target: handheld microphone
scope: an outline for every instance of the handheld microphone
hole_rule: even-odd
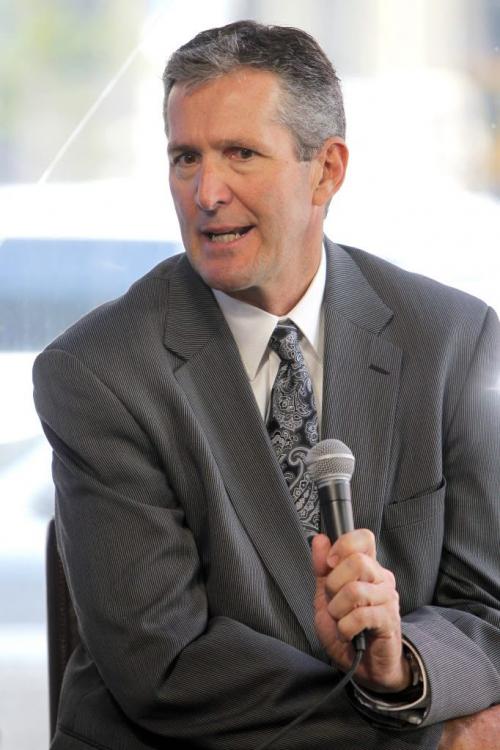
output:
[[[355,460],[353,453],[344,443],[336,439],[330,439],[321,441],[311,448],[306,456],[305,461],[310,473],[318,488],[322,524],[332,544],[344,533],[354,530],[354,525],[352,511],[350,483],[354,470]],[[364,630],[353,638],[354,648],[358,651],[364,651],[366,647],[366,640]]]

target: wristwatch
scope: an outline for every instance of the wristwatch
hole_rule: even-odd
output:
[[[403,645],[403,653],[404,657],[408,660],[411,672],[412,681],[408,689],[414,688],[423,684],[423,676],[420,667],[419,663],[413,651],[404,644]]]

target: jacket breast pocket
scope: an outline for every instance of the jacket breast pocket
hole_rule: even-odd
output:
[[[382,565],[394,573],[400,598],[400,606],[402,614],[431,603],[439,571],[444,533],[446,483],[444,478],[438,488],[408,499],[386,505],[384,509],[378,548],[378,558]]]

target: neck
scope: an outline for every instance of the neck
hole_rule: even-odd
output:
[[[295,283],[291,283],[289,279],[277,280],[271,286],[251,287],[226,293],[234,298],[270,313],[279,317],[285,316],[298,304],[308,289],[318,270],[321,260],[322,245],[317,259],[312,268],[304,269],[302,274],[294,274],[297,279]]]
[[[280,317],[284,316],[294,308],[306,292],[312,278],[305,287],[294,294],[290,294],[289,289],[285,295],[266,294],[262,289],[252,288],[229,293],[229,296],[251,305],[259,308],[273,315]]]

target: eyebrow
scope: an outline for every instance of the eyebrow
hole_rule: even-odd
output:
[[[228,148],[238,147],[261,152],[267,150],[266,145],[258,143],[247,137],[235,138],[223,139],[215,143],[215,149],[224,150]],[[186,151],[198,153],[199,149],[192,145],[185,143],[177,143],[173,141],[168,143],[167,150],[169,154]]]
[[[169,155],[175,152],[182,152],[187,151],[194,152],[198,150],[190,145],[181,143],[169,142],[167,146],[167,151]]]

